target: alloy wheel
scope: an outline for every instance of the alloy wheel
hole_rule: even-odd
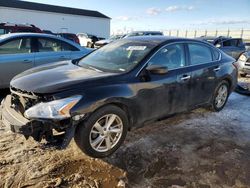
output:
[[[222,84],[218,90],[217,95],[215,99],[215,104],[217,108],[221,108],[225,103],[227,99],[228,95],[228,89],[226,85],[224,83],[223,86]]]
[[[114,114],[108,114],[101,117],[101,118],[96,121],[91,130],[89,136],[89,141],[91,146],[95,151],[100,152],[106,152],[110,150],[115,146],[116,146],[119,141],[121,138],[123,131],[123,123],[121,119],[118,115]]]

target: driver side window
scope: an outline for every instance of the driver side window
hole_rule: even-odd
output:
[[[168,45],[159,50],[151,59],[150,61],[150,65],[159,65],[164,66],[168,68],[168,70],[170,70],[183,67],[185,66],[185,56],[184,45],[182,44],[171,44],[173,45]]]

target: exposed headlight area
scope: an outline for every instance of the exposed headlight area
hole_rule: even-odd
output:
[[[81,95],[77,95],[75,96],[74,96],[62,99],[56,100],[49,102],[42,102],[38,104],[35,105],[27,110],[26,110],[24,114],[26,118],[31,119],[50,119],[61,120],[66,119],[71,117],[70,110],[81,100],[82,96]]]

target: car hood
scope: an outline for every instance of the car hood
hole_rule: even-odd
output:
[[[40,66],[26,71],[18,75],[12,79],[11,84],[10,82],[11,87],[25,91],[30,92],[43,94],[44,93],[53,93],[70,89],[74,87],[74,86],[79,87],[79,84],[83,83],[90,82],[97,79],[103,79],[104,77],[108,77],[112,75],[116,75],[117,73],[100,72],[93,70],[80,67],[71,63],[71,61],[62,61],[64,62],[53,63],[53,65],[45,66]]]

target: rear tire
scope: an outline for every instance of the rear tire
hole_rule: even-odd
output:
[[[212,98],[211,106],[211,110],[216,112],[221,111],[224,107],[228,99],[229,95],[229,83],[226,81],[224,80],[220,82],[216,88]]]
[[[77,145],[84,153],[92,157],[99,158],[106,157],[110,155],[118,149],[125,139],[127,133],[128,127],[128,119],[126,114],[123,110],[116,106],[112,105],[108,105],[103,107],[92,113],[88,119],[83,123],[78,125],[76,129],[74,138]]]

